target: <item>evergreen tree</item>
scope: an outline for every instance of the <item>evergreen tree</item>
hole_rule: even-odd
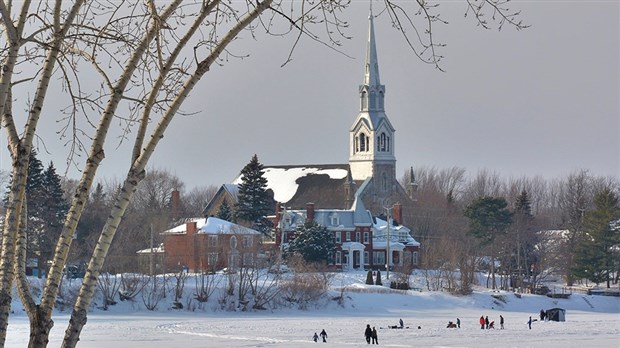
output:
[[[534,217],[531,211],[531,204],[529,196],[525,188],[517,198],[514,205],[513,225],[512,225],[510,241],[514,243],[512,251],[509,273],[516,271],[519,276],[517,286],[522,286],[522,277],[524,276],[529,278],[531,270],[531,266],[536,260],[536,251],[535,246],[538,242],[538,237],[534,230]]]
[[[98,182],[90,196],[75,232],[76,240],[72,246],[72,261],[80,263],[87,261],[92,251],[100,233],[105,223],[110,210],[108,206],[107,197],[101,184]]]
[[[303,224],[299,224],[296,231],[295,237],[289,245],[288,252],[292,253],[296,253],[302,256],[306,262],[319,262],[330,263],[335,248],[335,244],[333,236],[326,228],[313,221],[308,221]]]
[[[45,232],[41,239],[41,254],[45,260],[50,260],[53,254],[55,247],[55,243],[58,239],[62,230],[65,218],[68,211],[68,204],[64,198],[60,176],[56,173],[56,169],[51,161],[49,165],[43,173],[43,182],[41,202],[39,215],[46,224]]]
[[[238,201],[235,207],[234,217],[235,221],[243,220],[253,224],[260,223],[263,218],[274,211],[272,201],[267,191],[267,180],[264,176],[263,166],[258,160],[257,155],[254,155],[249,163],[241,171],[242,175],[238,193]]]
[[[383,285],[382,283],[381,274],[380,270],[377,270],[376,280],[375,284],[378,285],[382,286]]]
[[[596,283],[607,282],[607,287],[610,287],[611,274],[618,268],[618,248],[620,245],[620,226],[618,226],[618,219],[620,219],[620,208],[618,204],[619,200],[616,194],[607,188],[599,192],[594,197],[595,210],[586,213],[584,228],[587,237],[578,245],[575,262],[572,271],[574,275],[580,278],[586,278]]]
[[[470,221],[470,234],[479,241],[481,246],[491,246],[491,266],[492,286],[494,290],[496,286],[495,277],[495,268],[496,250],[495,241],[498,237],[506,232],[508,227],[512,222],[512,213],[507,210],[508,204],[504,198],[482,197],[473,202],[465,209],[464,214]]]
[[[367,273],[366,284],[369,285],[374,285],[373,276],[372,277],[372,272],[370,269]]]
[[[231,210],[230,207],[226,201],[223,201],[219,208],[219,209],[216,215],[217,218],[227,221],[231,221],[233,215]]]

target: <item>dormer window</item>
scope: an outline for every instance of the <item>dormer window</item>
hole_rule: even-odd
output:
[[[340,224],[339,219],[339,218],[338,214],[334,213],[332,214],[331,214],[329,218],[330,218],[330,222],[331,226],[338,226]]]

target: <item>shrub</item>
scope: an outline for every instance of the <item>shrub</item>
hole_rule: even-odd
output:
[[[372,277],[372,272],[370,269],[367,274],[366,283],[368,285],[374,285],[373,276]]]

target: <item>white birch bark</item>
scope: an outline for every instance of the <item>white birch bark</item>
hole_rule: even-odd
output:
[[[193,88],[209,69],[212,64],[236,36],[270,6],[273,0],[265,0],[257,5],[252,11],[247,14],[222,38],[209,56],[198,64],[195,72],[186,82],[181,90],[154,130],[147,145],[133,164],[127,175],[120,193],[116,198],[115,203],[101,234],[92,256],[66,331],[62,347],[67,348],[75,347],[79,339],[80,334],[87,319],[87,312],[95,292],[98,277],[121,219],[138,184],[145,176],[144,169],[159,142],[162,138],[166,129]]]

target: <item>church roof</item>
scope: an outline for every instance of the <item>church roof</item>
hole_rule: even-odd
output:
[[[317,207],[336,208],[344,208],[343,203],[345,199],[344,186],[349,170],[349,164],[325,164],[321,165],[296,165],[264,166],[264,176],[267,181],[267,188],[273,191],[275,201],[283,203],[290,208],[297,209],[304,208],[308,202],[316,203]],[[239,175],[233,182],[233,184],[240,184],[242,175]]]

